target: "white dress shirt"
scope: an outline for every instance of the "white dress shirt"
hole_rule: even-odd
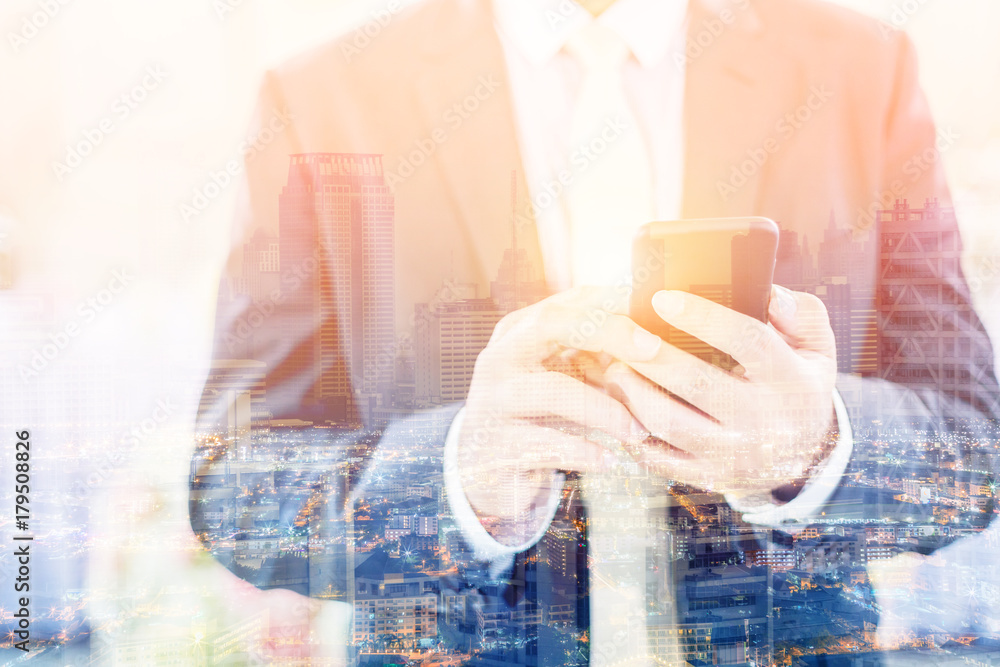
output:
[[[560,198],[552,196],[561,172],[573,172],[568,122],[582,74],[578,63],[562,49],[571,35],[592,20],[616,31],[633,51],[623,73],[625,91],[649,150],[654,212],[658,220],[676,219],[680,214],[683,183],[684,130],[683,117],[684,72],[673,56],[685,48],[687,4],[686,0],[618,0],[597,18],[571,0],[493,0],[494,21],[504,50],[522,161],[536,220],[547,280],[558,291],[574,286],[568,250],[571,226]],[[835,390],[834,401],[840,436],[832,454],[823,462],[793,501],[780,505],[727,493],[727,503],[744,513],[744,520],[795,532],[795,526],[807,524],[836,489],[851,457],[853,441],[845,406]],[[449,430],[444,455],[444,485],[455,521],[478,558],[491,563],[494,575],[509,567],[515,555],[533,546],[544,536],[561,499],[561,485],[556,485],[546,505],[538,509],[541,529],[523,545],[510,546],[499,543],[483,527],[465,496],[457,469],[457,449],[463,414],[461,410]],[[622,266],[622,276],[630,273],[628,256],[608,258]]]
[[[652,176],[653,212],[655,219],[674,219],[679,216],[683,181],[683,107],[684,73],[672,57],[677,50],[683,50],[687,3],[683,0],[619,0],[596,19],[572,0],[493,0],[494,14],[505,56],[524,171],[536,220],[547,280],[558,291],[573,286],[569,251],[569,221],[564,207],[565,197],[552,197],[552,192],[559,187],[571,189],[589,159],[570,143],[570,120],[582,78],[581,65],[562,48],[571,36],[593,20],[617,32],[634,54],[625,64],[622,75],[626,93],[648,151]],[[613,258],[602,252],[605,259],[618,265],[623,276],[630,275],[629,236]],[[580,160],[567,160],[570,155],[580,155]]]

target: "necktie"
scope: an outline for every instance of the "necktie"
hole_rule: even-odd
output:
[[[630,50],[618,34],[594,21],[571,37],[565,48],[579,63],[584,74],[572,117],[568,162],[576,178],[564,195],[568,215],[574,285],[616,285],[629,282],[631,242],[637,227],[652,219],[652,193],[650,161],[639,128],[625,94],[621,72]],[[636,464],[623,455],[614,470],[581,478],[581,490],[588,513],[590,616],[590,662],[593,667],[600,665],[640,666],[653,663],[647,642],[647,554],[655,531],[649,486]]]
[[[594,21],[573,35],[564,47],[580,64],[583,75],[571,122],[568,164],[575,181],[565,190],[565,199],[570,225],[573,283],[577,285],[595,284],[614,285],[628,280],[632,237],[639,226],[651,220],[653,213],[650,159],[635,117],[625,93],[622,74],[629,52],[628,46],[614,31]]]

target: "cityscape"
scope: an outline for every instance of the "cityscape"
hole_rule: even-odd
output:
[[[281,588],[353,606],[352,649],[360,664],[593,664],[588,649],[587,518],[571,500],[580,483],[571,475],[556,517],[544,538],[499,578],[473,556],[444,499],[439,411],[465,399],[478,355],[503,315],[545,297],[545,281],[518,245],[518,228],[511,213],[511,242],[489,286],[444,280],[434,300],[414,304],[409,327],[396,326],[393,195],[385,183],[379,155],[315,153],[290,156],[289,179],[280,197],[277,233],[259,228],[244,247],[242,273],[222,286],[219,299],[242,303],[243,327],[229,328],[223,355],[217,350],[200,408],[201,455],[192,463],[193,525],[205,544],[230,571],[261,588]],[[878,595],[910,598],[919,607],[926,581],[871,581],[869,566],[908,551],[922,553],[983,529],[997,512],[995,486],[988,467],[977,468],[968,443],[945,436],[934,442],[907,442],[907,407],[884,406],[886,418],[870,432],[853,433],[866,446],[825,515],[803,530],[785,532],[745,523],[722,496],[661,480],[663,506],[651,528],[662,536],[648,553],[645,620],[649,650],[659,664],[817,664],[816,655],[952,646],[972,653],[1000,652],[1000,645],[974,632],[946,637],[933,624],[889,647],[877,644]],[[974,340],[947,318],[965,317],[952,294],[929,290],[922,280],[961,258],[957,239],[936,232],[938,220],[955,212],[935,202],[896,201],[868,230],[843,230],[832,216],[822,239],[808,239],[782,227],[774,283],[820,296],[828,309],[838,345],[838,367],[862,376],[932,383],[948,396],[968,401],[976,367]],[[319,332],[283,359],[292,371],[309,375],[308,389],[271,386],[264,329],[251,315],[265,321],[280,309],[285,324]],[[977,574],[957,568],[932,585],[956,591]],[[992,440],[972,445],[995,450],[1000,434],[995,424],[976,426]],[[379,441],[402,432],[406,447],[378,448]],[[880,259],[877,276],[865,258],[874,251]]]

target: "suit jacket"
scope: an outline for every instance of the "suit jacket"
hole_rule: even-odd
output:
[[[486,663],[586,663],[586,519],[570,487],[548,536],[499,577],[473,558],[454,529],[440,487],[443,439],[457,404],[411,413],[415,383],[410,360],[450,307],[480,308],[481,322],[546,294],[540,252],[523,179],[503,57],[487,3],[471,0],[429,0],[366,33],[360,31],[300,56],[267,75],[258,107],[258,144],[246,153],[246,196],[235,226],[229,274],[221,290],[214,362],[202,401],[200,446],[193,465],[192,524],[208,548],[234,572],[262,587],[283,586],[314,596],[355,600],[355,637],[364,652],[442,640]],[[863,567],[873,545],[927,551],[989,520],[990,505],[965,513],[928,502],[940,488],[968,490],[996,467],[984,446],[999,408],[990,344],[974,310],[958,258],[961,246],[935,142],[943,146],[918,85],[913,47],[904,35],[846,10],[811,0],[755,0],[751,5],[692,0],[684,114],[684,218],[765,215],[783,229],[775,282],[821,295],[838,336],[839,389],[850,414],[855,446],[847,475],[820,518],[827,527],[799,537],[744,524],[720,497],[680,488],[664,522],[677,532],[673,581],[687,642],[686,658],[721,662],[777,660],[794,645],[833,651],[863,647],[874,620]],[[405,631],[389,632],[387,598],[432,598]],[[888,521],[942,528],[899,530],[892,541],[859,529],[857,521]],[[466,300],[465,283],[493,287],[491,304]],[[734,19],[708,41],[703,34],[726,8]],[[406,516],[440,517],[439,529],[415,529]],[[853,577],[862,603],[840,597],[843,580]],[[514,274],[521,286],[516,299],[497,304]],[[511,214],[511,172],[522,198]],[[471,95],[476,109],[459,112]]]

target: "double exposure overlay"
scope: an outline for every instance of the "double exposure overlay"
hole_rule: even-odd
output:
[[[0,193],[0,286],[5,438],[0,495],[8,499],[0,573],[1,661],[61,664],[211,664],[635,666],[993,664],[1000,660],[1000,550],[996,477],[1000,469],[1000,395],[991,340],[999,272],[989,243],[998,151],[963,165],[961,187],[949,187],[944,154],[969,149],[965,131],[935,121],[908,30],[934,2],[898,2],[880,20],[823,0],[423,0],[379,6],[351,31],[273,50],[270,64],[185,91],[198,104],[157,107],[198,77],[195,57],[142,63],[108,105],[72,82],[75,4],[38,3],[46,22],[66,21],[62,54],[42,63],[47,34],[29,9],[8,40],[15,57],[64,74],[67,99],[87,110],[81,131],[44,166],[52,191],[5,170],[24,197]],[[320,10],[227,0],[207,4],[231,63],[288,28],[274,17]],[[197,33],[188,14],[177,26],[149,27],[155,45]],[[139,10],[117,7],[98,31],[127,34]],[[44,218],[70,242],[57,252],[47,233],[14,224]],[[50,220],[113,215],[129,224],[60,226]],[[103,46],[93,56],[115,72],[116,46]],[[221,105],[225,86],[257,94]],[[995,83],[978,80],[974,106]]]

